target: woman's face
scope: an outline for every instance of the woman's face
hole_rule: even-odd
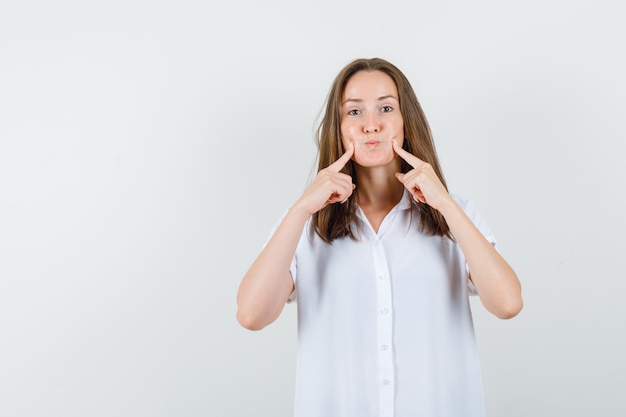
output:
[[[344,149],[353,141],[355,149],[352,159],[359,165],[365,167],[371,167],[387,165],[394,162],[396,156],[391,143],[394,139],[401,147],[404,139],[404,130],[403,119],[400,109],[397,88],[391,77],[380,71],[359,71],[350,78],[343,93],[341,107],[341,132]]]

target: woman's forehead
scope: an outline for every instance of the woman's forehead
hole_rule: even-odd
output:
[[[384,72],[378,71],[359,71],[352,76],[348,81],[342,95],[342,103],[349,101],[377,101],[392,98],[398,99],[397,88],[392,78]]]

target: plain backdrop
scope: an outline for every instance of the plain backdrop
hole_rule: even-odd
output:
[[[0,415],[8,417],[161,416],[290,416],[293,404],[296,343],[296,307],[288,305],[279,319],[261,332],[246,331],[235,322],[237,284],[265,242],[272,225],[305,188],[315,167],[314,129],[333,77],[352,58],[378,56],[394,62],[410,78],[430,122],[450,190],[474,200],[496,234],[501,251],[517,271],[523,285],[525,308],[514,320],[501,321],[485,312],[478,299],[472,301],[489,417],[626,416],[626,287],[624,274],[626,115],[626,30],[620,1],[529,0],[525,2],[438,0],[372,2],[253,0],[225,2],[192,0],[70,1],[4,1],[0,7]]]

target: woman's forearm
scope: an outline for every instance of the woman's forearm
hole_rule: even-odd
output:
[[[471,279],[485,308],[498,317],[504,319],[511,318],[517,315],[523,306],[520,283],[515,272],[502,256],[498,253],[494,247],[482,234],[453,199],[450,198],[449,202],[439,209],[446,220],[454,237],[461,248],[468,263]]]
[[[294,206],[288,212],[267,244],[250,267],[241,282],[237,296],[237,319],[242,326],[251,330],[260,330],[278,318],[294,287],[290,271],[290,265],[302,232],[309,215],[306,211]]]

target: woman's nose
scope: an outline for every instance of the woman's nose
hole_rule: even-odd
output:
[[[370,115],[370,116],[366,118],[364,125],[364,132],[367,133],[375,133],[379,132],[380,128],[379,123],[376,117]]]

